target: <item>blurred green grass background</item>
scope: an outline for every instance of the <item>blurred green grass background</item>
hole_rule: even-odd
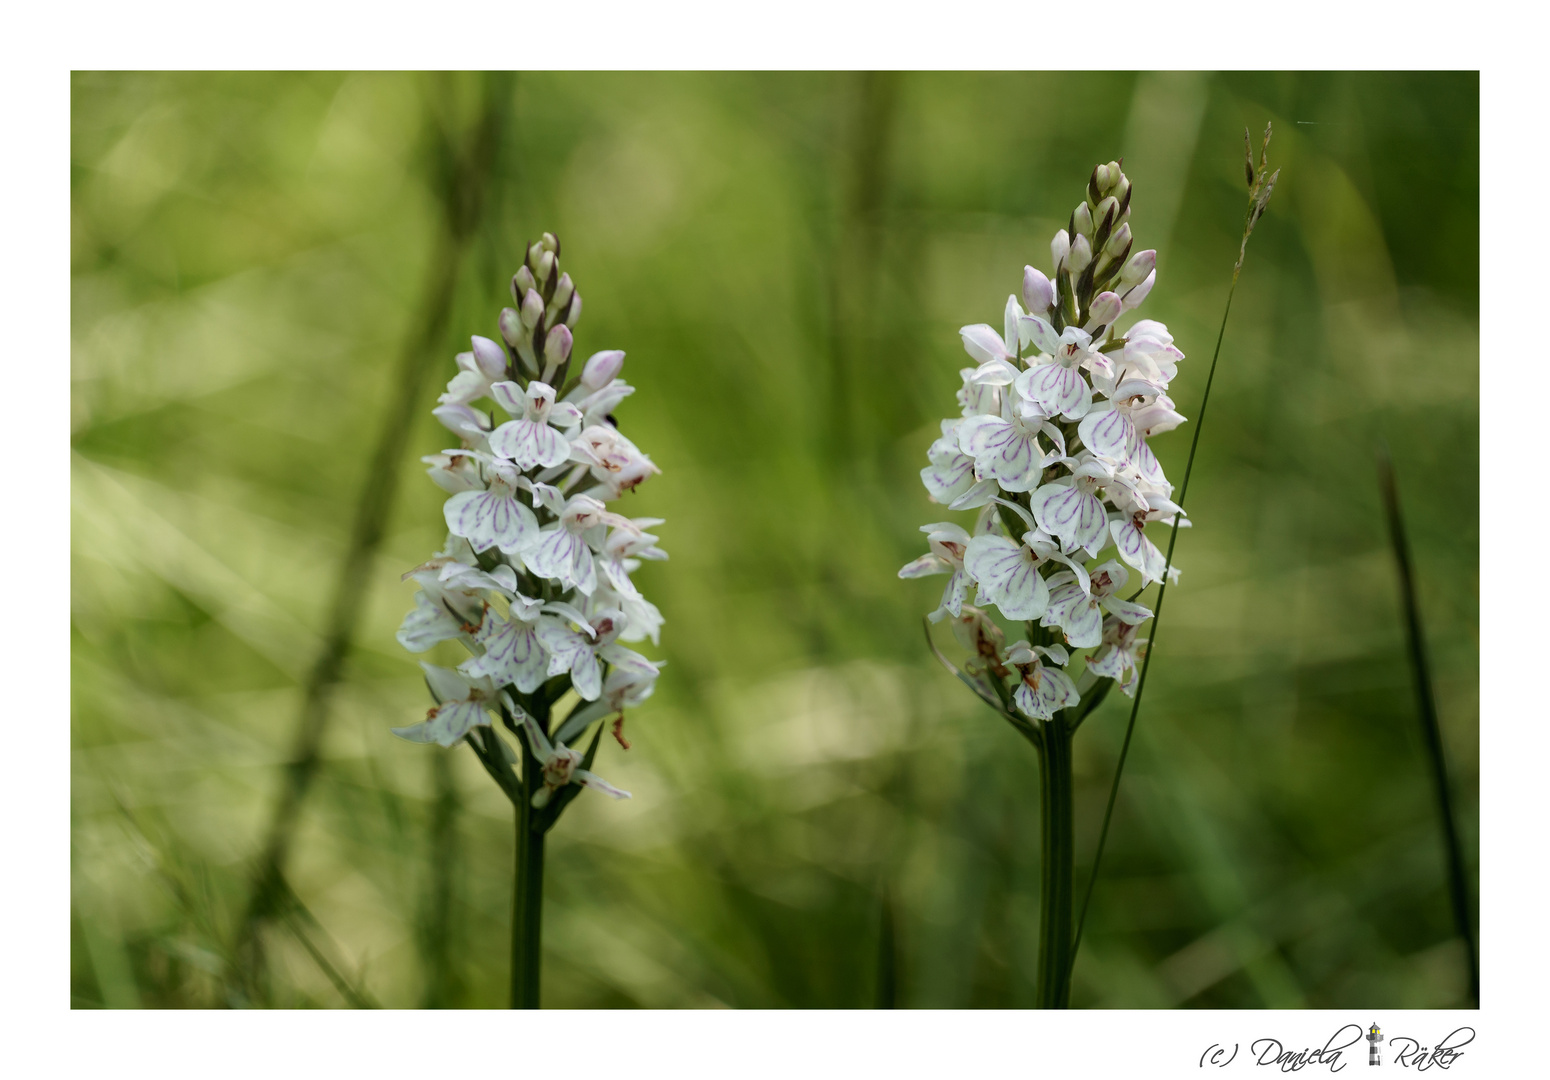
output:
[[[1167,322],[1186,354],[1174,396],[1194,418],[1236,249],[1243,205],[1242,130],[1273,120],[1280,186],[1252,241],[1204,431],[1180,563],[1074,982],[1074,1004],[1109,1007],[1447,1007],[1466,1003],[1462,945],[1454,935],[1373,462],[1373,441],[1387,437],[1399,472],[1472,881],[1478,834],[1478,77],[1474,74],[527,74],[499,84],[475,74],[77,74],[72,81],[72,1003],[78,1007],[222,1005],[251,866],[271,813],[405,341],[412,339],[443,220],[432,133],[467,129],[482,93],[504,95],[490,186],[394,482],[396,494],[287,874],[311,921],[272,927],[269,1005],[503,1006],[512,846],[509,807],[466,750],[445,754],[389,735],[426,707],[417,666],[392,637],[415,589],[398,578],[442,543],[441,498],[414,459],[449,443],[429,411],[469,333],[491,334],[524,241],[554,230],[585,302],[577,349],[627,349],[622,427],[664,470],[630,499],[630,513],[659,515],[670,560],[637,578],[666,615],[660,691],[628,720],[634,750],[605,747],[599,769],[634,801],[579,800],[549,842],[545,1005],[683,1007],[1029,1006],[1038,914],[1037,767],[1029,748],[928,657],[919,628],[941,585],[895,578],[937,518],[916,475],[958,384],[960,324],[998,320],[1026,262],[1039,266],[1094,163],[1124,156],[1139,247],[1159,247],[1159,282],[1143,313]],[[1084,883],[1127,712],[1114,694],[1078,737],[1078,888]],[[1169,474],[1181,478],[1189,426],[1155,443]]]

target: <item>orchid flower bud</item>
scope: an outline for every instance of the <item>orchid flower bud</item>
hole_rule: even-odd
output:
[[[532,270],[536,271],[544,251],[541,241],[536,241],[528,247],[525,261],[527,266]]]
[[[1095,167],[1093,178],[1096,190],[1102,195],[1109,191],[1113,183],[1108,166],[1104,164],[1100,164]]]
[[[1071,248],[1070,238],[1065,229],[1058,231],[1052,239],[1050,248],[1055,272],[1059,273],[1069,255]]]
[[[559,242],[553,233],[546,232],[542,234],[540,244],[545,252],[552,252],[558,255],[559,249]]]
[[[1076,208],[1073,217],[1073,222],[1076,233],[1090,239],[1094,233],[1095,227],[1092,212],[1084,202]]]
[[[1131,189],[1131,183],[1127,177],[1121,175],[1115,184],[1112,194],[1128,211],[1128,199]]]
[[[590,390],[597,390],[609,385],[620,373],[625,356],[623,350],[604,350],[594,354],[586,361],[581,377],[581,384]]]
[[[485,376],[493,380],[503,378],[507,364],[507,355],[504,348],[493,340],[475,334],[472,338],[473,355],[478,365]]]
[[[1105,197],[1092,211],[1092,217],[1095,223],[1095,231],[1101,227],[1106,219],[1117,218],[1118,214],[1118,201],[1111,195]],[[1110,229],[1112,230],[1114,222],[1110,219]]]
[[[544,311],[544,305],[541,297],[535,289],[529,289],[523,299],[521,309],[521,323],[530,330],[537,325]]]
[[[573,329],[580,317],[582,306],[582,298],[579,293],[572,296],[569,312],[563,324]]]
[[[1022,295],[1025,306],[1030,313],[1036,314],[1048,311],[1055,301],[1055,292],[1053,284],[1043,273],[1031,266],[1025,266],[1022,288]]]
[[[568,273],[562,273],[558,281],[551,303],[556,310],[562,310],[574,292],[574,285]]]
[[[502,337],[510,347],[516,348],[524,336],[524,328],[522,324],[520,312],[515,308],[503,308],[499,318],[499,327]]]
[[[1157,254],[1155,249],[1147,249],[1132,256],[1128,261],[1119,276],[1119,285],[1127,288],[1138,284],[1146,278],[1155,268]]]
[[[1092,249],[1088,236],[1079,234],[1072,243],[1071,250],[1067,260],[1067,270],[1074,274],[1080,274],[1092,262]]]
[[[573,338],[569,328],[562,324],[548,331],[544,345],[544,357],[547,365],[558,365],[565,362],[569,357],[573,344]]]
[[[514,302],[520,305],[527,292],[535,288],[536,282],[530,269],[524,264],[513,277],[511,285]]]
[[[1156,271],[1152,270],[1142,282],[1131,289],[1124,296],[1123,306],[1126,311],[1134,310],[1141,304],[1154,286],[1156,278]]]
[[[1123,310],[1121,297],[1112,291],[1105,291],[1093,299],[1089,308],[1089,320],[1084,328],[1095,333],[1097,327],[1111,325]]]
[[[1113,231],[1104,249],[1105,253],[1112,258],[1120,258],[1132,243],[1132,233],[1129,223],[1125,222]]]
[[[534,274],[541,288],[547,287],[549,280],[553,275],[556,265],[555,255],[550,251],[544,251],[535,265]]]

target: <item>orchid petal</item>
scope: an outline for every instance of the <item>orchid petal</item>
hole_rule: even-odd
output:
[[[573,775],[575,782],[592,789],[597,790],[617,800],[632,798],[631,793],[615,787],[588,770],[577,769]]]
[[[1000,358],[1005,358],[1011,355],[1005,343],[992,327],[986,324],[976,324],[960,328],[960,333],[965,349],[976,361],[981,363]]]
[[[1038,572],[1038,561],[1033,552],[1014,540],[994,535],[983,535],[971,539],[964,560],[965,571],[980,585],[980,603],[994,603],[1008,619],[1033,620],[1043,614],[1049,598],[1046,582]]]
[[[1091,406],[1092,392],[1080,371],[1057,362],[1037,365],[1019,375],[1014,387],[1021,396],[1038,405],[1045,415],[1060,414],[1071,420],[1079,419],[1087,414]]]
[[[1128,462],[1138,450],[1139,440],[1136,428],[1129,416],[1117,409],[1110,408],[1088,412],[1081,422],[1078,431],[1084,446],[1097,456],[1121,463]]]
[[[1052,325],[1039,315],[1029,314],[1019,319],[1019,336],[1024,343],[1031,343],[1037,347],[1041,353],[1054,355],[1061,347],[1061,336],[1057,334]]]
[[[1080,547],[1095,555],[1104,546],[1107,517],[1101,501],[1095,496],[1073,485],[1069,486],[1051,483],[1039,488],[1031,497],[1031,509],[1040,527],[1051,534],[1060,538],[1068,550]]]
[[[1162,580],[1166,565],[1166,559],[1158,548],[1131,520],[1117,520],[1110,523],[1110,530],[1121,558],[1142,573],[1143,586]]]

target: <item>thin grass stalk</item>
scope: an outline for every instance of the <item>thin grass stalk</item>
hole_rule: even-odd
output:
[[[350,541],[337,580],[322,647],[305,684],[295,742],[252,880],[244,916],[237,930],[236,965],[228,984],[250,1002],[264,999],[266,988],[262,927],[279,912],[285,891],[284,872],[301,806],[319,766],[321,742],[329,720],[332,692],[341,677],[368,590],[370,572],[390,516],[415,404],[448,327],[461,264],[481,218],[505,106],[511,95],[508,75],[485,76],[483,110],[465,145],[456,145],[445,132],[437,132],[434,173],[440,181],[443,221],[421,303],[400,357],[388,405],[355,512]]]
[[[1387,446],[1380,441],[1377,450],[1377,466],[1392,548],[1398,573],[1411,671],[1415,682],[1419,715],[1432,779],[1444,850],[1449,894],[1457,931],[1465,944],[1471,1000],[1478,1006],[1480,999],[1479,966],[1464,865],[1434,695],[1432,677],[1419,610],[1414,574],[1393,464]]]
[[[1270,137],[1270,128],[1268,124],[1256,172],[1248,133],[1245,129],[1249,196],[1238,258],[1235,264],[1197,418],[1184,474],[1176,503],[1183,510],[1233,299],[1245,259],[1248,239],[1264,210],[1279,175],[1279,170],[1267,175],[1265,153]],[[1099,838],[1076,926],[1066,978],[1068,988],[1110,828],[1118,790],[1134,732],[1151,661],[1155,652],[1169,570],[1180,528],[1177,522],[1171,531],[1165,559],[1165,568],[1153,609],[1151,636],[1142,665],[1130,714],[1107,801]]]

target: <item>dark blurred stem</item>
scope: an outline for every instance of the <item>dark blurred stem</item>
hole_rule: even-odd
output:
[[[505,107],[512,93],[508,75],[484,76],[482,108],[478,120],[464,137],[435,125],[433,161],[444,213],[422,297],[394,371],[385,374],[393,388],[355,510],[350,540],[337,580],[320,652],[306,681],[294,745],[253,877],[245,913],[237,932],[237,970],[231,974],[250,1002],[261,998],[264,981],[262,926],[277,913],[284,891],[284,872],[300,808],[318,768],[323,737],[329,717],[332,692],[342,674],[360,612],[369,590],[371,571],[393,505],[399,471],[423,384],[432,365],[441,361],[460,266],[479,221]]]
[[[880,928],[874,1006],[879,1009],[894,1009],[897,1003],[898,965],[898,942],[895,907],[891,893],[885,884],[881,891],[880,906]]]
[[[1439,722],[1433,692],[1431,674],[1419,610],[1413,570],[1392,461],[1387,446],[1380,441],[1377,451],[1378,474],[1398,576],[1405,620],[1410,664],[1415,682],[1422,729],[1429,760],[1446,859],[1449,891],[1457,930],[1465,944],[1471,997],[1478,1007],[1480,1000],[1479,969],[1463,856],[1459,840]]]
[[[521,744],[523,795],[515,808],[516,835],[511,944],[511,1009],[539,1009],[540,1003],[541,959],[541,935],[545,834],[537,825],[538,814],[532,804],[533,797],[542,787],[541,766],[524,738],[518,740]]]
[[[1072,732],[1059,715],[1044,724],[1044,748],[1040,756],[1042,841],[1041,876],[1041,906],[1035,1003],[1038,1008],[1066,1008],[1069,1004],[1069,976],[1074,942],[1072,932],[1074,869],[1074,791],[1072,771]]]
[[[880,248],[883,235],[881,215],[888,186],[888,164],[897,106],[898,75],[892,72],[867,71],[841,77],[846,96],[835,104],[851,114],[841,130],[839,213],[828,263],[830,375],[827,397],[829,409],[826,421],[829,460],[854,461],[859,447],[868,446],[869,427],[874,421],[862,394],[871,372],[862,359],[868,355],[867,338],[875,329],[874,304]]]
[[[422,1005],[426,1008],[448,1008],[455,1004],[457,989],[452,946],[452,901],[457,851],[456,823],[459,808],[450,752],[432,752],[430,759],[435,793],[429,839],[430,880],[423,924],[425,983],[422,993]]]

